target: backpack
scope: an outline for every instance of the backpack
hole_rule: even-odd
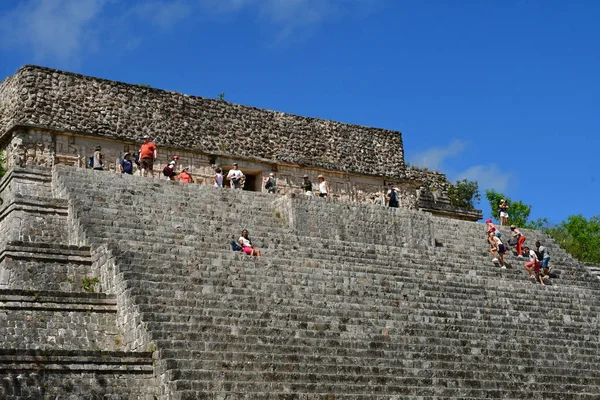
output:
[[[237,242],[233,241],[231,243],[232,251],[241,251],[242,249]]]
[[[163,169],[163,175],[167,177],[173,177],[175,174],[173,170],[169,166],[169,164],[167,164]]]
[[[89,168],[93,168],[94,162],[94,157],[92,156],[90,156],[87,161],[87,165]]]
[[[389,203],[393,203],[391,204],[397,203],[398,199],[396,190],[390,190],[388,195],[389,197]]]
[[[538,261],[542,261],[543,257],[543,253],[536,250],[533,250],[536,255]]]
[[[140,153],[141,152],[137,151],[133,153],[133,160],[138,167],[140,166],[139,157],[140,159]]]
[[[269,189],[275,186],[274,179],[269,177],[265,184],[265,189]]]

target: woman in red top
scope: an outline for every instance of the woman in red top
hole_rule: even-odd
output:
[[[178,176],[180,181],[186,183],[192,183],[193,181],[192,175],[189,172],[189,167],[186,167],[180,172]]]

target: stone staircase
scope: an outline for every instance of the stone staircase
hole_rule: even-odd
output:
[[[159,399],[596,399],[600,398],[598,303],[600,284],[588,266],[575,261],[539,232],[526,232],[529,243],[539,237],[549,247],[557,274],[549,286],[529,283],[521,261],[509,255],[509,270],[501,270],[491,264],[482,224],[448,220],[413,211],[344,203],[302,196],[284,197],[161,181],[55,165],[52,182],[54,195],[66,202],[71,246],[90,250],[92,274],[101,278],[97,287],[117,303],[116,324],[126,350],[155,350],[154,376]],[[247,228],[255,245],[263,250],[263,257],[256,258],[232,252],[228,244]],[[135,382],[125,390],[135,393]]]
[[[0,301],[0,399],[109,399],[153,399],[155,395],[151,352],[130,352],[124,344],[124,338],[117,320],[118,305],[114,295],[96,292],[99,280],[94,278],[92,269],[93,261],[90,246],[71,245],[72,233],[69,229],[68,201],[54,198],[52,192],[52,176],[48,169],[30,167],[10,171],[0,182]]]

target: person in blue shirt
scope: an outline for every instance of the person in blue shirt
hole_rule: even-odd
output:
[[[133,173],[133,162],[131,159],[131,154],[127,151],[124,155],[123,159],[121,160],[119,165],[121,174],[128,174],[132,175]]]

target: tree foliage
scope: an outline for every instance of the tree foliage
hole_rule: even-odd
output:
[[[6,160],[4,154],[5,153],[0,152],[0,178],[2,178],[6,173],[7,172],[6,167]]]
[[[581,261],[587,262],[600,263],[600,216],[593,217],[588,220],[581,215],[570,215],[567,220],[556,226],[546,230],[547,233],[554,238],[563,249]]]
[[[531,206],[523,203],[520,201],[514,201],[503,194],[492,189],[487,191],[486,189],[485,196],[489,202],[492,215],[491,216],[492,219],[497,222],[499,221],[499,211],[498,207],[501,199],[505,199],[509,206],[508,212],[509,216],[508,220],[510,224],[525,228],[540,229],[535,226],[542,226],[547,223],[547,220],[542,219],[537,221],[530,222],[528,221],[531,210]]]
[[[477,181],[469,181],[466,179],[459,180],[448,188],[448,195],[450,202],[453,206],[463,208],[469,210],[473,210],[475,206],[475,202],[479,202],[481,197],[479,191]]]

